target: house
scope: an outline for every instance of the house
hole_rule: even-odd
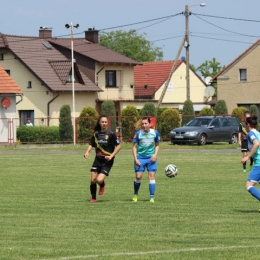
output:
[[[74,92],[72,81],[71,42],[71,38],[52,38],[52,29],[40,27],[39,32],[39,37],[16,36],[4,34],[0,34],[0,64],[9,74],[21,89],[24,95],[23,102],[18,103],[16,117],[22,119],[20,124],[25,124],[25,118],[33,118],[33,125],[58,125],[59,111],[63,104],[68,104],[72,106],[74,93],[75,106],[75,117],[79,116],[80,112],[84,106],[93,106],[99,113],[101,105],[104,100],[111,99],[115,101],[117,113],[119,114],[124,100],[133,100],[134,94],[134,90],[130,88],[130,84],[134,79],[134,67],[138,62],[112,51],[98,44],[98,31],[91,29],[85,32],[85,38],[73,38],[74,52]]]
[[[157,106],[159,100],[162,95],[164,87],[174,65],[174,61],[157,61],[155,62],[145,62],[142,64],[134,67],[134,75],[135,79],[134,86],[134,90],[135,104],[138,108],[142,107],[144,102],[153,102]],[[162,100],[161,107],[167,107],[171,108],[182,109],[186,98],[186,64],[184,60],[176,60],[175,70],[171,77],[168,87]],[[193,102],[195,111],[200,111],[203,107],[207,106],[205,103],[205,92],[206,84],[194,71],[190,69],[190,91],[191,101]]]
[[[217,83],[218,100],[225,100],[227,105],[228,113],[231,114],[234,108],[242,106],[249,109],[252,104],[256,105],[260,112],[260,97],[259,93],[260,73],[259,58],[260,60],[260,40],[258,40],[235,59],[216,75],[211,80]]]
[[[22,101],[23,95],[22,91],[12,78],[8,74],[3,68],[4,67],[0,66],[0,105],[0,144],[11,144],[16,142],[16,125],[20,123],[14,119],[16,116],[16,107],[17,103]],[[16,103],[16,97],[21,100]]]

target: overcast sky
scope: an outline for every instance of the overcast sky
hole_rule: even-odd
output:
[[[180,44],[185,33],[185,16],[181,13],[185,11],[185,5],[188,5],[191,13],[189,17],[190,37],[190,63],[198,66],[205,61],[214,58],[223,65],[227,65],[260,38],[260,0],[203,0],[202,2],[195,0],[46,0],[42,1],[38,0],[12,0],[4,1],[2,0],[0,22],[0,32],[5,34],[31,36],[38,36],[38,30],[40,26],[53,27],[53,36],[59,36],[70,37],[70,31],[63,26],[67,23],[80,24],[79,28],[74,30],[75,37],[84,37],[84,31],[91,27],[100,30],[108,32],[112,30],[125,30],[136,29],[139,34],[146,34],[145,38],[150,41],[156,46],[161,47],[164,54],[164,60],[172,60],[176,57]],[[205,3],[206,7],[200,7],[199,3]],[[185,48],[180,55],[185,57]]]

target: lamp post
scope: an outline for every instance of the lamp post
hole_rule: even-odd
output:
[[[207,4],[203,3],[199,3],[201,4],[195,4],[188,6],[187,4],[185,7],[185,41],[184,46],[186,49],[186,93],[187,91],[186,96],[187,94],[186,99],[189,100],[190,100],[190,78],[189,71],[190,67],[189,60],[189,45],[190,47],[189,40],[189,16],[191,13],[189,12],[189,8],[193,6],[199,6],[203,7]]]
[[[74,82],[74,51],[73,46],[74,48],[73,39],[73,28],[78,28],[79,26],[79,24],[76,24],[75,27],[71,21],[71,25],[67,24],[64,26],[68,29],[69,27],[71,30],[71,57],[72,75],[72,109],[73,129],[73,142],[75,147],[76,141],[76,130],[75,113],[75,99]]]

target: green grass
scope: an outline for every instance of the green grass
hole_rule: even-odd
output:
[[[159,152],[159,167],[156,179],[157,183],[156,200],[154,204],[149,203],[147,174],[144,175],[137,204],[132,202],[134,173],[133,172],[133,160],[131,151],[121,151],[118,155],[110,175],[107,179],[107,187],[103,196],[98,198],[98,203],[89,204],[89,170],[94,157],[94,150],[88,160],[83,159],[84,146],[80,149],[71,150],[11,149],[1,150],[0,159],[1,166],[0,181],[0,259],[12,260],[21,259],[59,260],[86,259],[118,259],[122,260],[145,259],[158,259],[162,260],[175,259],[217,259],[259,259],[260,241],[259,211],[260,205],[244,188],[247,174],[242,173],[241,154],[234,146],[232,150],[206,150],[194,149],[190,151],[167,149]],[[179,169],[179,175],[175,178],[170,179],[165,176],[163,169],[168,163],[175,163]]]

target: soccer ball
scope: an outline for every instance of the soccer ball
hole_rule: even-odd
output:
[[[170,178],[175,177],[176,177],[178,173],[178,169],[176,165],[170,164],[166,166],[165,169],[165,175]]]

